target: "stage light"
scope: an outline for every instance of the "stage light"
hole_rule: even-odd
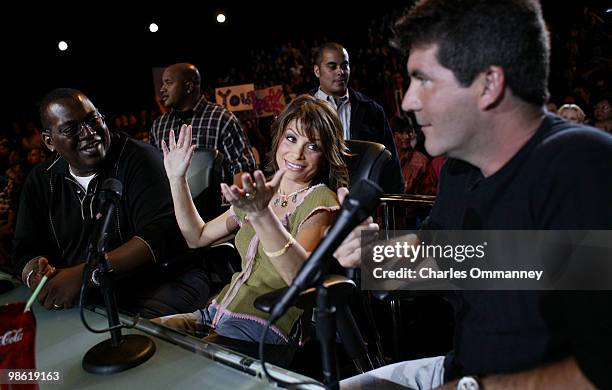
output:
[[[159,30],[159,26],[155,23],[151,23],[149,26],[149,31],[152,32],[157,32]]]
[[[58,47],[60,51],[64,51],[67,50],[68,46],[68,45],[65,41],[61,41],[58,43]]]
[[[226,18],[224,14],[223,13],[219,13],[218,15],[217,13],[216,19],[218,23],[224,23],[226,20]]]

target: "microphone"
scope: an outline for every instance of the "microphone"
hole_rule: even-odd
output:
[[[117,203],[121,199],[123,187],[121,182],[114,178],[108,178],[103,183],[99,192],[100,206],[100,218],[103,218],[102,222],[98,224],[95,235],[96,239],[96,249],[98,253],[103,253],[105,250],[105,233],[108,229],[112,215]]]
[[[349,195],[344,201],[338,219],[312,253],[308,260],[304,263],[291,284],[277,302],[271,312],[270,318],[271,324],[275,321],[293,304],[299,293],[310,285],[315,283],[320,279],[325,260],[332,254],[353,229],[375,211],[380,201],[382,190],[378,185],[367,179],[363,179],[354,186]]]
[[[104,301],[109,327],[103,330],[97,330],[90,327],[84,318],[83,309],[84,294],[87,285],[89,272],[84,272],[81,293],[81,318],[86,328],[95,333],[103,333],[110,330],[110,339],[101,342],[89,349],[83,358],[82,365],[86,371],[98,374],[110,374],[123,371],[141,364],[150,358],[155,351],[155,345],[152,340],[145,336],[133,334],[123,336],[121,332],[122,325],[120,321],[115,297],[113,272],[108,261],[105,256],[106,236],[113,214],[122,195],[122,183],[114,178],[108,178],[103,182],[98,195],[100,202],[99,212],[96,216],[96,225],[88,247],[87,267],[97,267],[93,272],[99,272],[97,281],[92,273],[92,279],[100,288]]]
[[[100,192],[99,196],[104,200],[111,199],[109,200],[115,201],[119,200],[122,195],[122,183],[118,179],[112,178],[107,178],[103,183]]]

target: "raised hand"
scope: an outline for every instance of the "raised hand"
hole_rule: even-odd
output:
[[[221,184],[221,190],[226,200],[233,206],[241,209],[248,214],[256,214],[268,208],[269,202],[277,191],[285,171],[284,169],[277,171],[271,180],[266,183],[264,174],[259,170],[255,171],[252,178],[249,173],[243,173],[241,177],[242,181],[242,189],[235,185],[228,186],[225,182]]]
[[[173,130],[170,131],[169,136],[169,145],[166,144],[164,140],[162,140],[162,149],[164,157],[164,166],[169,179],[184,177],[186,174],[190,164],[196,145],[192,145],[192,129],[191,125],[182,125],[179,133],[178,140],[175,140],[175,134]]]

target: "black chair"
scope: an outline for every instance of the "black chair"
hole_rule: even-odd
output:
[[[361,302],[361,294],[355,294],[355,283],[346,277],[337,275],[329,275],[323,282],[330,292],[329,294],[333,304],[336,308],[336,328],[349,358],[352,362],[357,372],[361,373],[384,365],[384,359],[380,345],[380,338],[374,326],[374,319],[365,302]],[[379,182],[384,174],[385,166],[391,159],[391,153],[381,144],[372,142],[351,140],[347,142],[351,155],[346,161],[349,168],[350,182],[355,183],[364,178]],[[368,330],[369,340],[375,340],[365,342],[353,316],[351,308],[354,304],[349,304],[349,300],[358,301],[359,313],[366,313],[367,320],[359,323],[369,323],[373,329]],[[285,290],[281,289],[258,297],[255,303],[255,307],[268,313]],[[303,292],[295,306],[306,309],[314,306],[315,293],[316,289],[310,288]],[[193,197],[197,196],[199,187],[206,187],[206,179],[202,182],[188,178]],[[208,165],[212,159],[210,155],[202,157],[197,164],[195,155],[191,165]],[[241,343],[246,345],[240,348],[244,352],[253,356],[252,346],[247,343]],[[368,351],[368,344],[374,345],[373,352]],[[215,264],[214,260],[208,262],[209,265]],[[191,176],[197,178],[199,174],[195,174]],[[366,309],[360,309],[361,305]]]
[[[337,333],[356,371],[360,373],[379,367],[385,364],[380,337],[374,322],[374,317],[370,309],[369,296],[359,293],[355,287],[360,279],[353,269],[349,278],[333,274],[346,272],[339,266],[324,279],[323,283],[328,289],[332,303],[336,308],[336,325]],[[385,167],[392,158],[391,153],[381,144],[373,142],[356,140],[348,140],[347,145],[351,154],[346,160],[349,173],[349,189],[362,179],[368,179],[380,184],[385,172]],[[260,310],[269,312],[284,290],[277,290],[257,298],[254,305]],[[295,306],[314,306],[314,301],[316,297],[316,288],[310,288],[303,292]],[[355,322],[354,311],[359,321]]]
[[[387,331],[389,323],[391,328],[390,342],[384,344],[391,346],[391,355],[394,361],[402,360],[407,357],[402,355],[402,346],[405,340],[402,335],[406,330],[405,321],[406,311],[402,311],[402,306],[409,306],[419,308],[426,305],[433,306],[441,312],[445,310],[447,304],[430,296],[407,291],[373,291],[362,293],[363,306],[353,302],[353,312],[357,317],[366,319],[365,323],[372,326],[361,326],[366,339],[369,339],[369,345],[375,344],[380,355],[382,350],[382,340],[371,309],[378,302],[382,302],[389,312],[392,320],[383,326]],[[422,195],[386,194],[381,197],[381,205],[375,218],[381,229],[387,234],[385,238],[389,239],[389,233],[395,230],[414,230],[419,228],[421,223],[427,216],[435,200],[435,196]],[[350,140],[345,142],[353,155],[346,160],[349,169],[350,183],[349,188],[358,181],[365,178],[372,180],[382,187],[388,164],[391,159],[391,154],[384,145],[366,141]],[[359,270],[350,270],[346,273],[359,284]],[[411,325],[423,321],[411,319]],[[413,345],[415,351],[424,348]],[[443,312],[438,318],[446,320]]]
[[[408,195],[404,194],[400,195],[386,194],[381,197],[381,204],[379,211],[378,220],[382,222],[380,227],[386,231],[399,230],[412,230],[420,228],[421,224],[428,215],[431,208],[435,200],[435,196],[427,195]]]
[[[369,179],[381,186],[383,179],[385,172],[385,168],[392,158],[391,154],[383,144],[368,141],[354,140],[347,140],[346,143],[352,155],[348,157],[346,161],[349,173],[349,189],[362,179]]]
[[[223,156],[218,150],[201,148],[195,151],[188,171],[186,176],[192,198],[200,216],[206,221],[212,220],[223,212],[220,189],[221,175],[221,164],[223,160]],[[186,256],[182,256],[179,261],[168,262],[161,265],[168,270],[182,266],[187,262],[199,262],[208,270],[211,284],[211,294],[218,292],[225,284],[229,283],[233,274],[239,270],[241,261],[238,253],[233,243],[228,241],[213,244],[205,248],[192,249]]]
[[[335,307],[334,317],[336,330],[348,357],[353,364],[355,369],[359,373],[363,373],[383,365],[380,361],[368,353],[367,346],[360,332],[348,303],[349,299],[354,295],[356,285],[352,280],[340,275],[329,275],[321,282],[328,291],[331,306]],[[262,311],[270,313],[287,288],[282,288],[260,296],[254,302],[255,307]],[[301,292],[294,305],[308,313],[315,306],[316,288],[311,287]]]
[[[187,179],[192,197],[197,210],[205,221],[209,221],[220,215],[224,211],[221,201],[220,185],[221,181],[221,166],[223,159],[223,154],[214,149],[198,149],[194,153],[187,175]],[[215,243],[198,251],[204,259],[204,264],[210,272],[211,284],[211,292],[215,292],[231,281],[232,275],[240,269],[241,260],[232,240],[224,242]]]
[[[391,239],[390,232],[397,230],[416,230],[429,213],[436,196],[418,195],[384,195],[381,199],[381,205],[379,209],[378,221],[380,221],[380,227],[385,234],[384,239]],[[394,361],[402,360],[402,333],[406,331],[403,318],[404,314],[401,309],[403,305],[418,305],[417,299],[420,296],[411,291],[372,291],[372,295],[379,301],[384,303],[388,307],[391,317],[390,325],[391,329],[391,340],[392,356]]]
[[[208,221],[221,214],[222,209],[221,202],[220,186],[221,178],[221,166],[223,159],[223,154],[214,149],[198,149],[194,153],[187,175],[187,179],[192,197],[198,211],[204,220]]]
[[[392,158],[391,152],[382,144],[370,141],[356,140],[347,140],[346,144],[351,154],[346,160],[349,173],[349,192],[357,182],[363,179],[368,179],[383,187],[385,175],[388,174],[387,170]],[[368,292],[360,292],[360,269],[345,270],[347,277],[356,282],[358,292],[353,294],[351,301],[352,312],[357,318],[368,347],[370,359],[375,363],[375,367],[381,366],[385,364],[381,337],[372,310],[372,295]]]

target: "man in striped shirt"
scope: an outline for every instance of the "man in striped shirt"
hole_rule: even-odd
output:
[[[222,181],[228,183],[234,182],[234,177],[243,172],[253,172],[256,167],[255,160],[248,140],[235,116],[224,107],[208,101],[200,92],[200,86],[201,78],[198,70],[194,65],[186,63],[179,63],[168,66],[163,73],[160,92],[162,104],[170,110],[154,121],[150,133],[149,142],[161,150],[161,141],[165,140],[168,144],[170,129],[177,135],[182,124],[192,125],[194,142],[198,149],[202,148],[215,149],[223,154],[222,173]]]

